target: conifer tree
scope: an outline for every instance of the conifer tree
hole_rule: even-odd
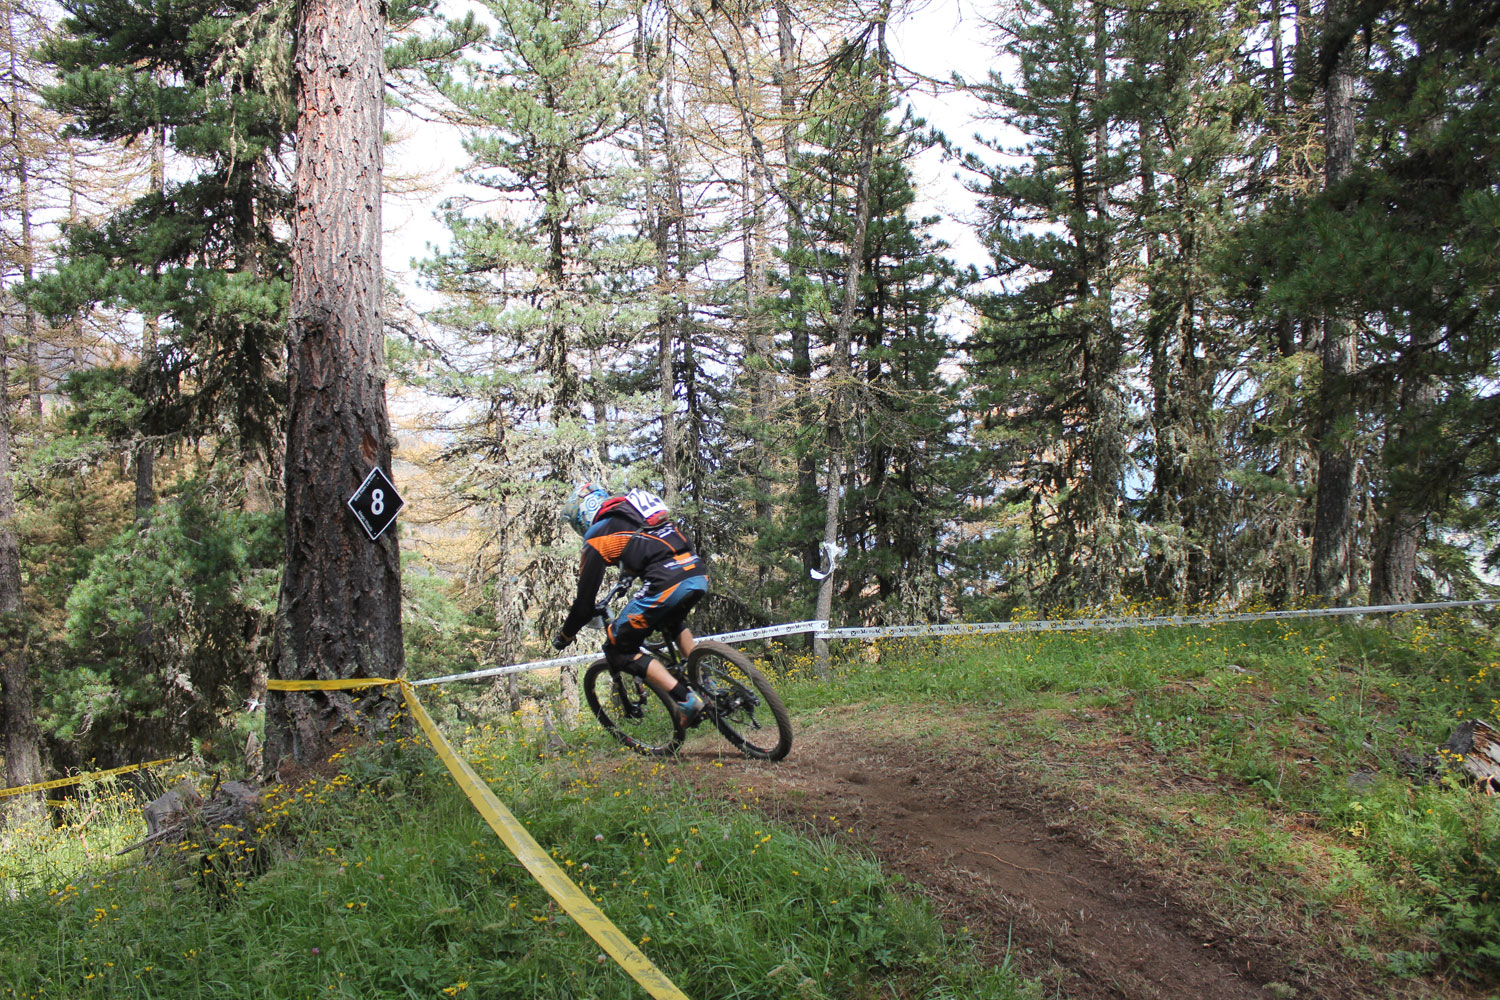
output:
[[[970,351],[981,400],[994,498],[1025,505],[1029,538],[1028,578],[1056,598],[1084,602],[1105,600],[1119,593],[1133,546],[1123,514],[1127,427],[1122,375],[1129,363],[1124,331],[1115,328],[1121,221],[1114,212],[1112,191],[1129,181],[1128,164],[1109,138],[1115,82],[1110,70],[1113,23],[1105,5],[1064,0],[1040,0],[1014,12],[1005,23],[1010,39],[1004,50],[1019,61],[1019,78],[1013,84],[996,71],[976,90],[994,116],[1027,134],[1026,163],[1013,167],[970,155],[966,163],[982,177],[973,183],[984,210],[983,238],[993,258],[990,273],[1006,290],[975,300],[984,318]]]
[[[1376,23],[1366,116],[1379,130],[1371,143],[1370,170],[1353,189],[1361,235],[1377,236],[1369,245],[1382,259],[1357,261],[1357,283],[1346,293],[1378,306],[1383,321],[1372,341],[1383,420],[1379,478],[1375,482],[1376,525],[1372,533],[1370,600],[1379,603],[1404,603],[1420,596],[1419,556],[1425,553],[1429,578],[1467,590],[1472,585],[1467,554],[1444,535],[1483,524],[1482,497],[1491,494],[1497,471],[1494,448],[1500,405],[1491,375],[1500,338],[1500,299],[1482,261],[1493,256],[1498,182],[1500,72],[1488,55],[1500,34],[1500,6],[1495,3],[1444,7],[1395,2]]]
[[[808,135],[809,154],[801,161],[798,189],[822,194],[808,199],[801,224],[794,223],[781,281],[785,288],[779,326],[806,329],[815,345],[834,340],[836,319],[825,306],[840,294],[851,252],[863,257],[852,332],[850,386],[845,417],[849,456],[839,540],[845,552],[840,605],[853,621],[888,615],[931,617],[937,612],[937,569],[955,507],[950,448],[956,404],[938,368],[953,357],[952,346],[938,328],[939,310],[952,290],[953,268],[943,255],[946,246],[925,233],[936,219],[911,217],[915,193],[907,160],[922,148],[919,123],[909,117],[896,122],[883,118],[870,181],[870,215],[863,247],[852,245],[858,146],[851,122],[830,117]],[[778,563],[792,581],[806,577],[792,560],[798,538],[818,537],[820,509],[801,503],[792,483],[781,523],[761,531],[758,559]],[[792,426],[785,446],[826,459],[820,428]]]
[[[1316,435],[1318,455],[1315,515],[1312,542],[1310,590],[1320,598],[1345,604],[1355,588],[1355,543],[1358,411],[1354,381],[1359,360],[1358,341],[1349,317],[1336,311],[1324,315],[1320,356],[1319,397],[1316,414]],[[1326,70],[1322,81],[1324,96],[1324,172],[1326,189],[1338,188],[1355,168],[1357,115],[1355,94],[1363,52],[1353,33],[1345,29],[1345,0],[1324,0]]]
[[[1221,442],[1233,432],[1235,371],[1259,345],[1247,340],[1220,295],[1219,261],[1222,238],[1243,206],[1241,187],[1257,104],[1246,57],[1254,23],[1235,11],[1150,4],[1130,11],[1121,21],[1117,49],[1122,64],[1117,103],[1126,123],[1119,147],[1139,179],[1135,189],[1116,196],[1129,220],[1119,240],[1130,251],[1122,265],[1121,323],[1140,338],[1145,399],[1138,405],[1150,415],[1131,430],[1140,476],[1150,484],[1134,507],[1146,550],[1143,589],[1157,598],[1194,604],[1223,598],[1232,589],[1228,566],[1244,512],[1230,487],[1236,464]]]
[[[15,483],[18,460],[11,388],[12,370],[23,369],[34,413],[40,415],[41,391],[37,364],[15,365],[17,346],[29,361],[37,356],[39,331],[36,310],[13,294],[17,282],[32,277],[37,263],[34,177],[40,134],[35,93],[36,67],[28,52],[40,28],[38,12],[9,1],[0,7],[3,16],[0,61],[0,155],[8,164],[0,180],[0,750],[5,760],[4,779],[7,786],[29,784],[41,780],[41,749],[35,708],[34,675],[29,639],[30,623],[23,598],[21,543]],[[25,817],[41,809],[41,795],[26,795],[0,805],[0,818]]]
[[[286,556],[277,613],[275,676],[286,679],[400,676],[404,669],[401,610],[401,570],[397,532],[389,530],[373,541],[344,507],[373,467],[390,472],[393,445],[386,401],[384,275],[381,266],[386,9],[374,0],[314,0],[298,5],[294,62],[298,137],[291,261],[286,450]],[[325,759],[339,736],[356,728],[355,701],[342,692],[313,692],[305,696],[274,693],[267,703],[266,765],[289,755],[304,764]],[[397,702],[378,691],[364,699],[366,715],[378,727],[389,720]]]
[[[140,315],[146,331],[137,368],[120,374],[126,388],[144,404],[134,432],[148,439],[221,434],[239,460],[264,480],[263,466],[276,456],[283,395],[283,335],[288,293],[285,230],[290,200],[279,159],[289,146],[294,114],[287,85],[284,38],[257,29],[262,6],[249,2],[238,6],[189,0],[162,5],[127,0],[75,0],[66,4],[61,33],[42,49],[60,77],[47,94],[52,106],[72,116],[74,133],[95,141],[139,143],[156,157],[158,181],[125,209],[100,223],[72,226],[58,272],[39,280],[31,299],[57,317],[100,303]],[[163,158],[171,158],[172,178],[167,180]]]
[[[1322,514],[1322,547],[1314,553],[1311,592],[1339,600],[1369,577],[1370,596],[1394,600],[1414,593],[1424,567],[1430,586],[1474,587],[1471,559],[1446,536],[1453,531],[1488,530],[1484,498],[1493,479],[1495,299],[1483,260],[1493,259],[1496,74],[1485,53],[1494,43],[1500,11],[1494,3],[1445,7],[1393,3],[1329,7],[1301,68],[1305,92],[1349,90],[1359,94],[1357,121],[1335,100],[1333,119],[1323,123],[1333,157],[1326,185],[1292,192],[1243,227],[1234,277],[1260,293],[1254,301],[1307,316],[1325,316],[1338,342],[1320,344],[1324,367],[1316,401],[1324,451],[1336,458],[1345,442],[1364,472],[1350,486],[1347,544],[1334,503]]]
[[[462,124],[471,161],[463,176],[472,191],[444,205],[451,246],[422,264],[423,273],[446,303],[429,317],[443,333],[420,378],[428,391],[456,401],[445,458],[455,483],[493,529],[497,572],[515,581],[535,630],[546,633],[571,598],[572,546],[558,547],[556,512],[573,481],[588,478],[626,485],[614,459],[659,411],[659,403],[625,394],[641,359],[652,358],[647,386],[657,385],[659,333],[665,302],[647,293],[662,240],[639,228],[630,197],[650,177],[624,153],[633,138],[626,131],[640,105],[638,63],[630,50],[635,27],[630,7],[559,0],[492,0],[487,5],[496,27],[469,59],[433,78],[453,120]],[[665,212],[659,206],[652,224],[661,227]]]

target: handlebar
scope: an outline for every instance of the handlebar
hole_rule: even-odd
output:
[[[604,595],[596,604],[594,617],[588,622],[586,627],[601,629],[605,628],[611,617],[610,606],[615,600],[624,595],[636,580],[633,576],[622,574],[619,580],[611,590]]]

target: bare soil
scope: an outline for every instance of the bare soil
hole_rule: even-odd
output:
[[[1216,911],[1212,893],[1194,891],[1193,874],[1131,856],[1099,835],[1090,809],[1056,796],[991,753],[956,740],[917,739],[849,720],[800,734],[790,758],[773,766],[730,756],[709,738],[690,742],[674,773],[697,788],[867,849],[929,899],[951,929],[966,928],[989,961],[1009,961],[1025,976],[1038,979],[1054,994],[1071,998],[1216,1000],[1454,995],[1435,983],[1403,983],[1398,990],[1317,942],[1235,912]]]

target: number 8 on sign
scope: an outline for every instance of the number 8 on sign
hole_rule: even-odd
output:
[[[369,474],[356,492],[348,500],[349,507],[371,540],[375,540],[389,527],[404,504],[391,481],[380,468],[376,466]]]

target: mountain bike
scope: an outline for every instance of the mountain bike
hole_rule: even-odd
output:
[[[643,643],[643,649],[664,664],[673,677],[685,682],[704,699],[705,709],[692,726],[710,720],[729,743],[751,758],[774,761],[783,759],[792,748],[793,734],[787,710],[763,674],[740,652],[727,645],[710,640],[698,640],[691,655],[683,657],[674,637],[659,632],[663,641]],[[647,756],[674,755],[685,739],[687,728],[674,710],[670,696],[653,688],[641,678],[615,668],[602,659],[587,668],[583,684],[586,701],[601,725],[629,749]],[[634,579],[625,576],[598,604],[592,626],[601,628],[612,619],[609,606],[626,592]]]

